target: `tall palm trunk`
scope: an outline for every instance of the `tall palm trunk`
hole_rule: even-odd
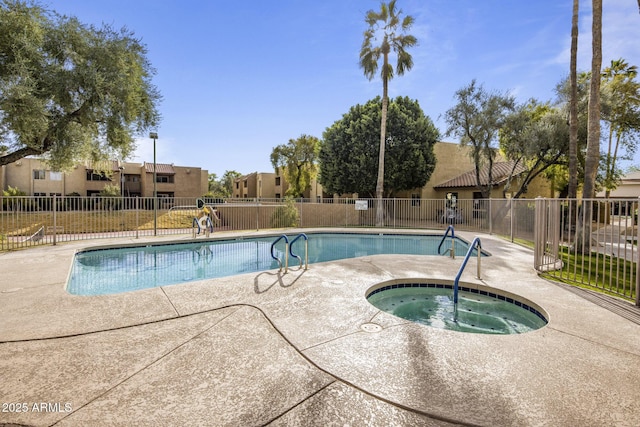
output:
[[[384,167],[385,153],[386,129],[388,106],[388,83],[387,79],[383,79],[383,92],[381,114],[381,124],[380,141],[378,167],[378,172],[376,188],[377,205],[376,210],[376,226],[384,226],[384,208],[383,204],[384,188]],[[387,56],[385,53],[384,58],[384,63],[387,64]]]
[[[569,170],[568,199],[575,199],[577,196],[577,151],[578,129],[578,110],[577,106],[578,102],[577,97],[577,58],[578,36],[578,22],[579,0],[573,0],[572,26],[571,35],[570,78],[569,123],[570,130],[569,141]]]
[[[602,55],[602,0],[592,0],[593,17],[592,32],[592,63],[591,78],[588,108],[588,124],[587,147],[585,166],[585,174],[583,188],[583,202],[581,211],[578,217],[576,244],[582,253],[589,253],[591,248],[590,236],[585,235],[590,232],[593,213],[592,203],[588,199],[592,199],[595,195],[595,184],[599,160],[600,142],[600,90]]]
[[[585,167],[585,176],[583,190],[583,199],[592,198],[595,196],[595,184],[599,160],[600,148],[600,90],[602,55],[602,0],[592,0],[593,15],[592,34],[592,59],[591,80],[588,107],[588,125],[587,148]]]

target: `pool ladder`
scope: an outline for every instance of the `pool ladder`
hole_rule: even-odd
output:
[[[451,225],[449,225],[446,230],[439,244],[438,249],[438,253],[440,256],[442,246],[450,232],[451,236],[451,247],[447,250],[450,254],[451,258],[455,259],[455,244],[454,227]]]
[[[477,278],[481,280],[481,254],[482,250],[480,238],[476,236],[469,247],[462,264],[455,278],[454,283],[454,305],[457,309],[458,297],[458,288],[459,280],[466,265],[475,247],[476,248],[477,254]]]
[[[206,237],[209,237],[210,233],[213,233],[214,229],[213,223],[210,217],[208,215],[201,218],[194,217],[192,223],[193,236],[194,238],[201,233],[205,233]]]
[[[280,236],[272,243],[271,248],[271,254],[272,258],[278,262],[279,266],[279,271],[282,271],[283,266],[283,262],[274,252],[275,247],[277,243],[281,240],[285,240],[284,263],[285,274],[288,272],[288,262],[289,256],[297,258],[300,264],[299,268],[302,268],[303,264],[303,260],[300,256],[293,253],[293,245],[298,239],[303,238],[305,241],[305,254],[304,267],[306,271],[308,268],[308,237],[305,233],[301,233],[294,237],[290,242],[288,236],[284,234]]]

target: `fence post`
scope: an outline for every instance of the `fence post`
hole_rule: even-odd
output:
[[[259,198],[255,197],[257,198],[254,198],[256,210],[256,231],[259,231]]]
[[[489,221],[489,232],[490,236],[492,234],[493,226],[492,206],[491,198],[490,196],[489,199],[489,205],[488,209]]]
[[[546,214],[544,199],[539,196],[535,199],[534,222],[534,267],[537,271],[542,264],[541,259],[544,253],[544,244],[542,243],[544,239],[545,230],[543,229],[546,222],[545,219]]]
[[[513,202],[513,198],[509,198],[510,208],[509,206],[510,214],[510,238],[512,244],[514,241],[514,217]]]
[[[57,245],[57,197],[54,193],[53,198],[53,245]],[[46,233],[46,225],[45,228],[44,232]]]
[[[139,221],[140,201],[141,197],[136,197],[136,239],[140,238],[139,237]]]
[[[302,215],[304,199],[302,196],[299,200],[300,200],[299,207],[299,227],[303,227],[303,219]]]

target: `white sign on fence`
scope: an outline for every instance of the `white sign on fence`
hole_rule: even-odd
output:
[[[355,210],[368,210],[368,201],[366,200],[356,200],[355,203]]]

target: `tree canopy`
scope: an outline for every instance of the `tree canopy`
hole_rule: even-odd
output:
[[[326,192],[342,194],[355,193],[372,197],[376,190],[378,164],[381,106],[381,98],[377,97],[363,105],[354,106],[336,122],[324,132],[320,152],[320,182]],[[399,97],[390,101],[388,111],[388,119],[385,146],[385,197],[391,196],[400,191],[423,187],[429,179],[437,162],[432,148],[439,138],[439,133],[430,118],[425,115],[418,102],[407,97]]]
[[[514,111],[515,105],[515,98],[506,94],[488,92],[473,79],[470,84],[457,91],[455,95],[458,104],[446,111],[444,118],[448,126],[445,135],[459,137],[461,146],[471,146],[470,154],[475,166],[476,181],[483,198],[489,198],[493,180],[492,174],[493,164],[497,151],[498,132],[503,125],[508,114]],[[488,185],[480,185],[480,173],[485,167],[488,172]]]
[[[279,145],[274,148],[271,154],[271,162],[277,173],[281,168],[286,179],[289,185],[286,195],[294,197],[301,197],[306,190],[310,187],[312,180],[317,176],[317,161],[320,142],[317,137],[302,134],[298,139],[290,139],[288,143]]]
[[[47,159],[53,169],[67,169],[80,160],[88,159],[127,158],[135,148],[134,137],[157,127],[160,118],[157,105],[162,97],[151,81],[155,71],[148,62],[146,47],[126,28],[116,30],[107,25],[97,28],[83,24],[73,17],[62,16],[44,9],[37,4],[14,0],[0,0],[0,166],[30,155],[37,155]]]
[[[527,103],[517,107],[515,111],[506,117],[504,124],[499,133],[500,149],[506,158],[513,161],[513,169],[503,192],[509,191],[513,193],[513,198],[517,198],[526,192],[528,186],[533,179],[555,165],[566,165],[569,145],[569,127],[566,120],[566,116],[561,109],[555,108],[548,104],[541,104],[532,99]],[[514,173],[517,168],[522,168],[516,177]]]

